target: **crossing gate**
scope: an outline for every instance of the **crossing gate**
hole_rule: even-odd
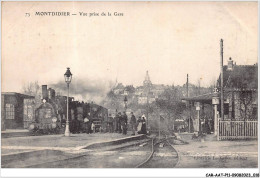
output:
[[[219,126],[218,130],[219,130],[217,139],[219,140],[223,140],[242,139],[256,139],[258,136],[258,121],[252,121],[250,120],[242,121],[220,120],[219,121]]]

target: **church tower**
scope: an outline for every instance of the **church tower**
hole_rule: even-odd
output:
[[[151,83],[148,71],[146,71],[146,72],[145,80],[143,82],[143,86],[146,87],[151,87],[152,85],[152,83]]]

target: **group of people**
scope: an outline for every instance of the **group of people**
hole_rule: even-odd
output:
[[[71,121],[70,130],[70,132],[75,133],[79,133],[81,132],[89,134],[95,132],[95,124],[86,117],[85,119],[84,117],[83,123],[81,120],[81,122],[76,118]]]
[[[136,135],[136,130],[138,134],[146,134],[146,119],[145,115],[140,116],[137,120],[135,116],[132,111],[131,114],[129,123],[128,121],[128,117],[126,113],[127,112],[120,113],[122,112],[118,112],[115,117],[111,117],[111,114],[108,118],[107,127],[106,131],[110,132],[111,133],[121,133],[125,135],[127,134],[127,130],[129,129],[132,131],[132,135]],[[81,133],[81,132],[89,134],[95,132],[96,127],[94,123],[86,117],[82,120],[84,121],[80,121],[76,118],[72,119],[71,123],[70,124],[70,132],[75,133]],[[105,130],[101,126],[100,130]]]
[[[146,119],[144,115],[142,117],[140,116],[137,120],[135,116],[132,111],[131,113],[131,117],[129,123],[129,125],[130,127],[128,127],[128,118],[125,111],[122,115],[121,112],[118,112],[115,117],[111,117],[111,115],[109,116],[108,125],[109,132],[113,132],[125,134],[126,136],[127,132],[128,128],[129,128],[132,130],[132,135],[135,135],[136,133],[136,129],[138,134],[146,134]]]

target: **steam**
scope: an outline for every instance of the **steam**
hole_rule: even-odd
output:
[[[73,79],[72,83],[70,85],[70,96],[75,98],[75,100],[83,101],[85,102],[89,102],[93,101],[94,103],[101,104],[104,100],[107,94],[113,86],[113,82],[111,81],[105,80],[101,80],[81,79]],[[52,88],[57,92],[55,93],[59,93],[62,95],[67,95],[67,86],[65,82],[64,81],[60,81],[56,83],[48,86]]]

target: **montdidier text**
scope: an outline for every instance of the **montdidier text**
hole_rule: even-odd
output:
[[[35,12],[35,16],[70,16],[70,12]]]

